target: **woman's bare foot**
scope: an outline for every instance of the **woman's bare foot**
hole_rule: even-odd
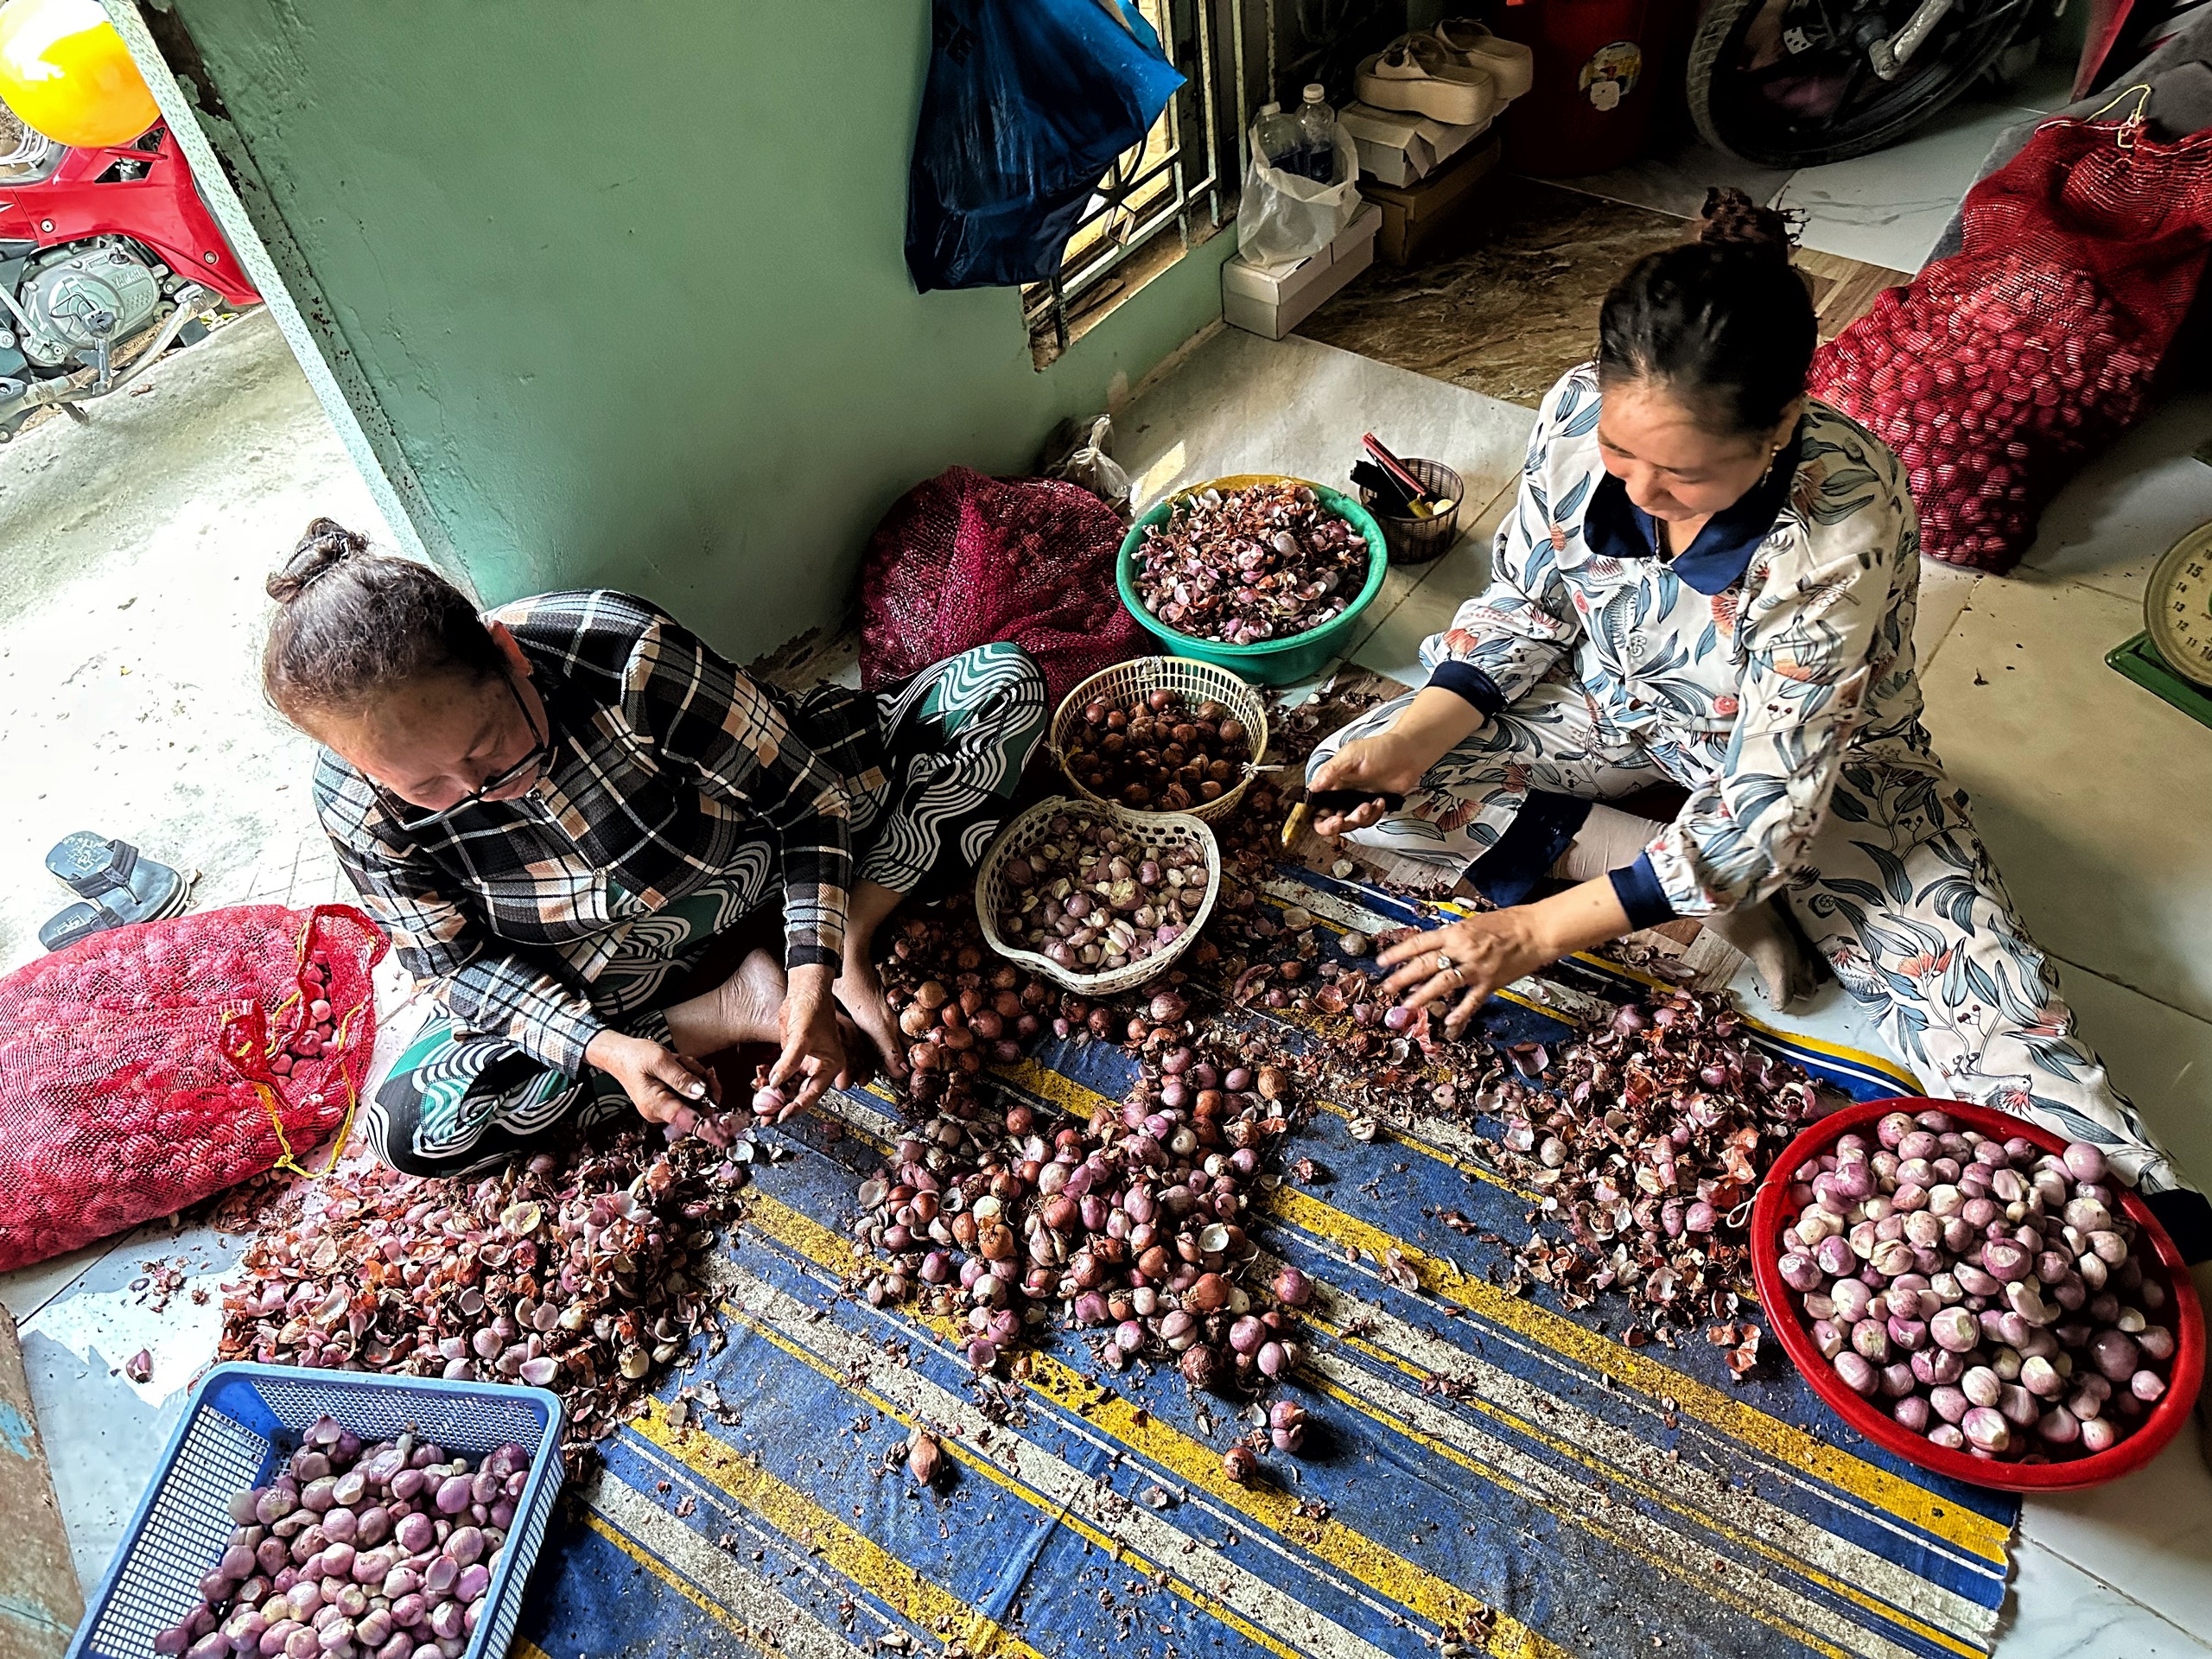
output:
[[[786,993],[785,976],[776,957],[765,949],[757,949],[747,956],[735,972],[712,991],[671,1007],[665,1012],[677,1052],[697,1057],[717,1052],[747,1043],[782,1043],[780,1014]]]
[[[1749,958],[1759,979],[1764,999],[1777,1012],[1794,1012],[1810,998],[1819,983],[1821,962],[1778,894],[1767,901],[1700,918],[1703,925]]]

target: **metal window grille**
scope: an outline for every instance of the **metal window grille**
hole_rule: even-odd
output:
[[[1055,277],[1022,288],[1022,305],[1035,365],[1042,369],[1119,302],[1231,221],[1241,187],[1249,116],[1265,100],[1284,95],[1293,101],[1305,81],[1320,79],[1334,92],[1348,89],[1351,61],[1404,24],[1404,0],[1135,0],[1185,79],[1140,143],[1117,158],[1078,219]]]
[[[1055,277],[1024,287],[1021,298],[1035,363],[1041,369],[1118,301],[1221,228],[1234,213],[1236,180],[1240,171],[1239,113],[1246,105],[1242,79],[1242,7],[1229,0],[1135,0],[1185,79],[1139,144],[1118,156],[1077,223]]]

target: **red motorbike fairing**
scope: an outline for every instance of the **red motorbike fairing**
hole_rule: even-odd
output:
[[[143,244],[180,276],[198,280],[235,308],[256,304],[261,299],[196,188],[188,162],[162,126],[127,145],[64,150],[59,165],[41,179],[0,185],[0,242],[30,242],[44,248],[114,234]],[[143,177],[122,176],[143,168]]]

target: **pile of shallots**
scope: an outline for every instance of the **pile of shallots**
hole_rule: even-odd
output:
[[[424,1181],[372,1165],[341,1169],[293,1194],[245,1253],[238,1282],[226,1287],[219,1358],[463,1380],[516,1381],[556,1390],[567,1404],[569,1445],[581,1447],[613,1429],[625,1408],[649,1391],[650,1378],[713,1323],[713,1299],[696,1277],[713,1245],[715,1228],[735,1216],[746,1166],[690,1139],[657,1153],[641,1120],[556,1155],[548,1151],[479,1180]]]
[[[1084,725],[1064,757],[1070,773],[1094,793],[1133,809],[1179,812],[1219,798],[1255,760],[1249,730],[1224,704],[1208,698],[1192,708],[1177,690],[1158,687],[1117,707],[1103,699],[1093,700],[1084,710]]]
[[[1340,613],[1361,592],[1368,578],[1370,555],[1364,536],[1305,486],[1277,482],[1223,493],[1210,488],[1175,504],[1166,519],[1148,528],[1135,556],[1132,582],[1147,613],[1183,634],[1232,645],[1248,645],[1288,638],[1316,629]]]
[[[2051,1155],[2022,1136],[1998,1141],[1933,1110],[1881,1117],[1875,1144],[1846,1133],[1828,1153],[1796,1170],[1790,1196],[1799,1213],[1782,1236],[1781,1277],[1799,1294],[1815,1344],[1853,1391],[1884,1402],[1898,1424],[1940,1446],[1989,1459],[2053,1460],[2106,1451],[2135,1429],[2164,1391],[2176,1337],[2155,1319],[2170,1300],[2161,1279],[2146,1273],[2136,1227],[2121,1211],[2100,1150],[2083,1142]]]
[[[1535,1213],[1554,1230],[1534,1234],[1514,1255],[1531,1279],[1552,1286],[1569,1306],[1585,1306],[1599,1291],[1621,1290],[1651,1325],[1732,1318],[1750,1266],[1746,1227],[1752,1196],[1764,1167],[1818,1103],[1806,1075],[1754,1046],[1750,1030],[1723,999],[1679,989],[1656,993],[1649,1004],[1621,1006],[1606,1027],[1576,1039],[1560,1055],[1548,1095],[1508,1079],[1494,1104],[1504,1120],[1498,1159],[1502,1172],[1540,1194]],[[1551,1064],[1540,1044],[1512,1050],[1515,1070],[1532,1077]]]
[[[893,941],[890,959],[880,966],[886,999],[909,1040],[907,1097],[916,1109],[943,1102],[956,1114],[969,1110],[986,1063],[1013,1065],[1043,1029],[1056,992],[1049,984],[1003,959],[988,957],[971,906],[931,906],[905,916]]]
[[[1063,969],[1077,973],[1107,973],[1151,957],[1180,938],[1204,902],[1209,880],[1205,855],[1192,847],[1170,845],[1150,852],[1141,840],[1116,823],[1080,810],[1055,814],[1046,822],[1046,835],[1000,865],[1002,886],[996,922],[1001,938],[1013,945],[1040,953]]]
[[[501,1445],[476,1465],[410,1434],[371,1446],[327,1415],[308,1427],[301,1446],[271,1482],[232,1496],[228,1512],[236,1527],[221,1557],[199,1581],[202,1605],[185,1622],[156,1637],[154,1652],[171,1659],[460,1659],[486,1606],[485,1599],[529,1478],[531,1454],[518,1444]]]
[[[1101,1103],[1087,1122],[1053,1119],[1027,1102],[987,1103],[974,1087],[976,1068],[932,1066],[928,1117],[910,1122],[883,1168],[861,1184],[855,1237],[880,1261],[863,1289],[879,1305],[918,1290],[929,1311],[964,1322],[967,1357],[979,1371],[991,1370],[1026,1331],[1054,1319],[1099,1333],[1098,1359],[1112,1370],[1144,1359],[1174,1364],[1195,1389],[1254,1391],[1299,1362],[1298,1313],[1312,1294],[1303,1274],[1287,1268],[1263,1289],[1244,1282],[1256,1250],[1242,1224],[1267,1148],[1287,1129],[1291,1076],[1263,1053],[1261,1036],[1236,1040],[1199,1033],[1182,990],[1169,988],[1135,998],[1128,1014],[1067,997],[1052,1020],[1056,1036],[1125,1042],[1140,1055],[1141,1075],[1122,1103]],[[1031,1015],[1031,987],[997,984],[1004,968],[986,977],[982,956],[937,917],[911,919],[898,943],[907,950],[887,971],[887,993],[905,1012],[930,988],[946,989],[970,1027],[1005,997]]]

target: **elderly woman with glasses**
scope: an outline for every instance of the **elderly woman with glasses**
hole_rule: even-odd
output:
[[[372,553],[364,537],[319,519],[267,589],[279,605],[264,658],[264,688],[276,710],[324,747],[314,782],[318,816],[364,901],[436,1007],[362,1104],[370,1141],[385,1161],[410,1174],[454,1174],[500,1161],[563,1121],[592,1121],[629,1103],[651,1121],[683,1124],[712,1087],[702,1058],[747,1042],[778,1047],[771,1079],[802,1107],[850,1076],[855,1026],[901,1077],[904,1048],[870,961],[874,931],[905,895],[974,862],[996,828],[1046,721],[1046,685],[1034,663],[1011,644],[981,646],[873,696],[827,685],[795,698],[757,683],[645,601],[602,589],[538,595],[483,617],[462,592],[421,563]],[[772,899],[782,905],[783,959],[760,950],[703,995],[675,995],[717,935]]]

